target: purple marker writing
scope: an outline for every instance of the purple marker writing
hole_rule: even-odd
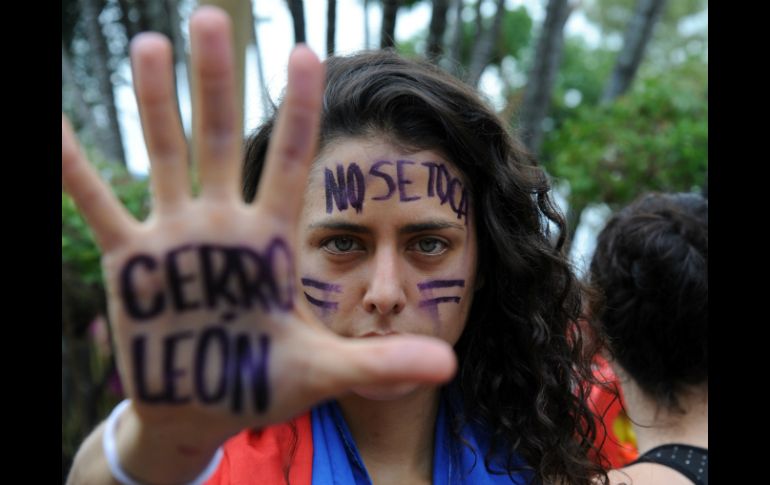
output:
[[[456,287],[464,287],[464,280],[457,279],[455,280],[431,280],[423,282],[417,284],[419,290],[422,291],[429,289],[441,288]]]

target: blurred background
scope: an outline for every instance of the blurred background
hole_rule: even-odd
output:
[[[69,116],[89,156],[132,213],[141,219],[148,214],[148,163],[132,89],[128,50],[130,38],[147,29],[164,33],[173,42],[180,113],[188,138],[190,134],[187,19],[198,4],[217,4],[233,14],[242,78],[245,135],[256,129],[279,99],[286,80],[286,65],[292,45],[305,42],[322,58],[366,49],[395,48],[404,55],[427,58],[477,88],[540,161],[553,180],[557,198],[569,221],[571,259],[581,276],[593,250],[595,236],[610,213],[645,191],[695,191],[708,195],[708,4],[706,0],[303,0],[62,0],[62,111]],[[98,253],[90,233],[69,197],[62,191],[62,477],[63,483],[79,443],[123,396],[112,353]]]

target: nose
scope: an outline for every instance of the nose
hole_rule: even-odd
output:
[[[406,297],[401,279],[398,256],[395,248],[379,248],[374,257],[365,294],[363,300],[363,304],[366,311],[371,313],[376,312],[381,315],[398,314],[403,310],[406,304]]]

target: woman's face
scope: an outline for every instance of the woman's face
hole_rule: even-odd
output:
[[[380,139],[358,139],[346,138],[332,143],[322,151],[311,172],[299,229],[299,284],[308,307],[335,333],[350,338],[381,338],[393,334],[417,334],[434,336],[454,345],[462,334],[472,302],[477,262],[477,244],[469,197],[459,171],[435,151],[407,153]]]

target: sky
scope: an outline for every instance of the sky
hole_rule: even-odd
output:
[[[259,18],[257,34],[261,50],[264,75],[270,97],[274,102],[279,98],[286,82],[286,68],[289,55],[294,42],[292,23],[288,8],[284,0],[259,0],[252,2],[255,7],[255,16]],[[138,110],[130,84],[117,87],[116,100],[129,170],[135,175],[147,176],[149,163],[140,126]],[[337,25],[334,48],[338,54],[351,53],[365,48],[362,0],[337,0]],[[595,245],[595,234],[602,226],[609,212],[604,206],[586,211],[576,233],[571,256],[580,275],[583,271]],[[265,113],[261,101],[255,50],[251,49],[246,52],[246,108],[244,130],[249,133],[259,126]],[[326,33],[326,2],[318,0],[304,0],[307,43],[321,59],[325,59]],[[430,2],[425,1],[410,9],[399,9],[396,31],[396,41],[408,39],[429,25],[431,14]],[[581,35],[590,46],[599,43],[599,33],[587,21],[579,9],[571,15],[565,27],[567,35]],[[496,70],[487,69],[480,81],[480,90],[495,108],[500,109],[503,102],[501,94],[502,83]],[[191,115],[188,89],[184,70],[177,74],[181,113],[185,130],[190,135]],[[536,27],[541,24],[545,16],[544,2],[536,0],[507,0],[506,6],[511,9],[526,5]],[[379,45],[379,32],[381,20],[381,11],[374,1],[369,9],[369,46],[375,48]],[[482,6],[482,14],[491,14],[495,8],[491,0]],[[121,70],[123,78],[131,80],[130,68],[127,61]],[[557,203],[566,210],[566,198],[556,193]],[[188,12],[183,18],[185,35]],[[524,73],[519,73],[523,80]]]
[[[278,99],[286,83],[286,66],[293,43],[293,27],[288,8],[283,0],[263,0],[254,2],[256,15],[260,20],[257,33],[261,49],[262,62],[269,94],[274,101]],[[149,163],[143,141],[136,102],[131,86],[121,85],[116,92],[117,103],[129,170],[136,175],[147,175]],[[365,47],[362,0],[337,0],[337,26],[335,40],[336,52],[340,54],[352,53]],[[259,125],[264,115],[257,72],[256,52],[250,48],[246,54],[246,109],[244,129],[248,133]],[[315,0],[304,0],[307,43],[321,59],[325,59],[326,15],[326,2]],[[402,8],[398,14],[396,40],[408,39],[429,25],[431,14],[430,2],[423,2],[410,9]],[[588,42],[594,44],[599,42],[599,33],[587,23],[581,12],[577,11],[570,18],[566,26],[567,34],[576,33],[585,37]],[[488,70],[481,79],[480,88],[494,106],[503,102],[500,93],[503,84],[495,73]],[[507,0],[507,6],[513,9],[525,4],[536,26],[541,23],[545,14],[543,2],[535,0]],[[190,131],[190,114],[189,93],[185,75],[180,71],[178,90],[180,97],[180,107],[186,131]],[[373,1],[369,11],[370,47],[376,47],[379,43],[379,31],[381,20],[381,11]],[[126,79],[132,79],[128,62],[122,67],[122,76]],[[493,1],[485,4],[487,11],[494,11]]]

